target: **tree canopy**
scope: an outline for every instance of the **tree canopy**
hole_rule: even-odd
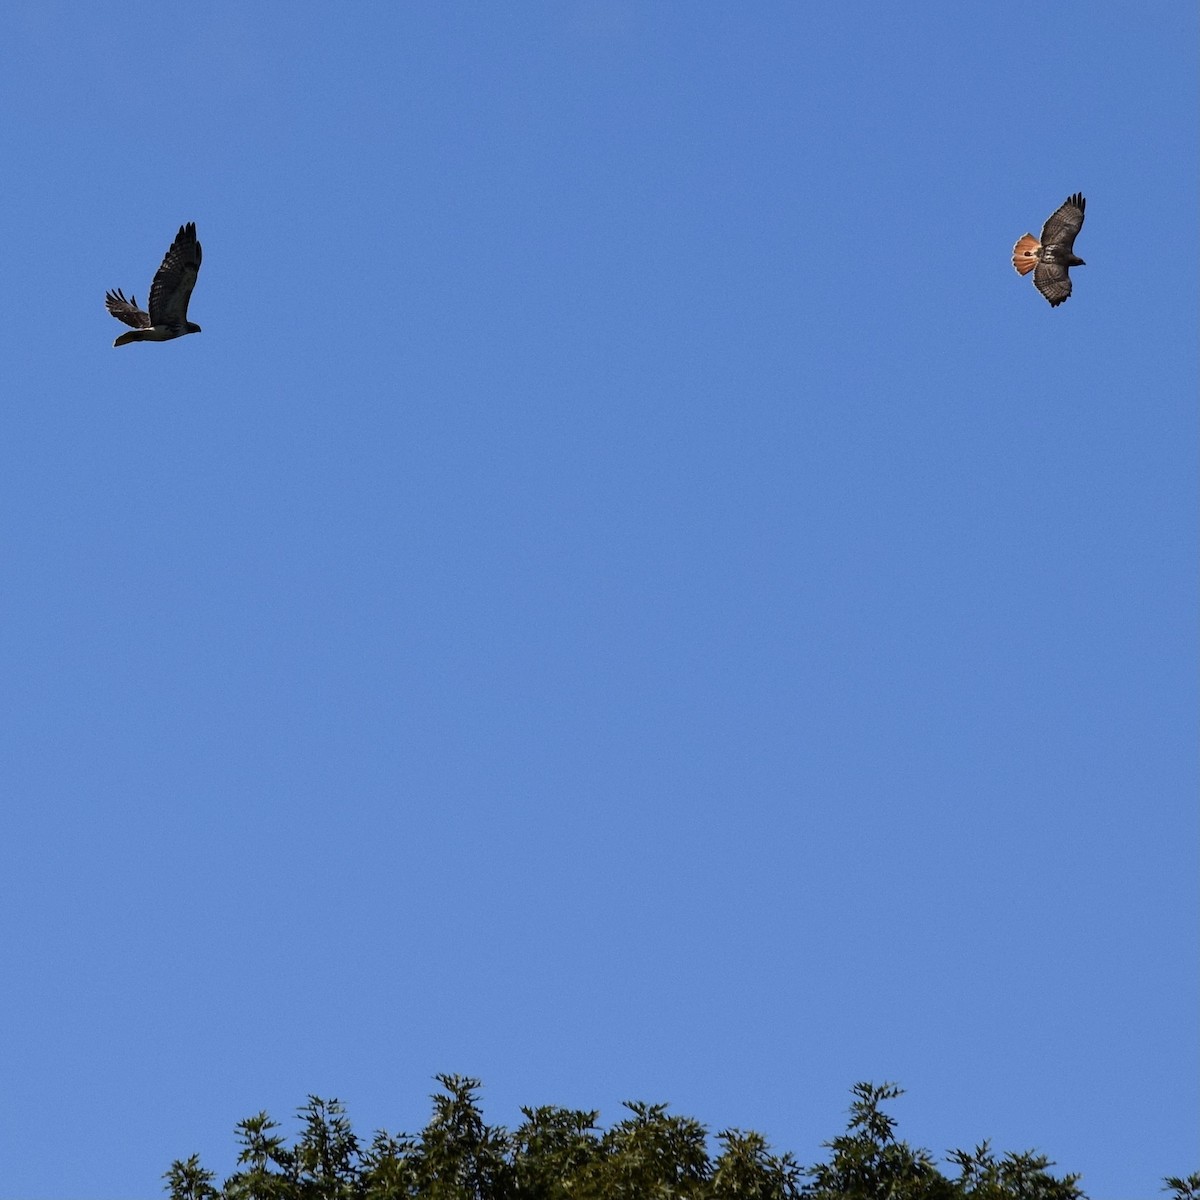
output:
[[[720,1130],[711,1146],[706,1128],[695,1119],[669,1113],[666,1105],[626,1102],[627,1116],[606,1130],[598,1125],[599,1112],[547,1106],[522,1109],[523,1123],[513,1131],[486,1124],[479,1104],[477,1079],[439,1074],[431,1118],[419,1135],[376,1132],[368,1144],[354,1133],[341,1102],[311,1096],[298,1111],[302,1129],[290,1146],[266,1111],[238,1123],[238,1168],[221,1186],[195,1155],[173,1163],[164,1177],[171,1200],[1001,1200],[1086,1200],[1076,1174],[1054,1176],[1049,1159],[1034,1152],[995,1154],[986,1140],[971,1150],[949,1151],[944,1172],[928,1152],[896,1137],[896,1121],[882,1106],[903,1093],[896,1085],[855,1084],[847,1130],[824,1145],[830,1153],[824,1161],[805,1167],[790,1153],[775,1154],[760,1134],[736,1129]],[[1164,1181],[1177,1200],[1200,1200],[1200,1174]]]

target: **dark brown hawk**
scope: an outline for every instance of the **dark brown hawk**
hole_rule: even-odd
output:
[[[114,341],[114,347],[141,341],[166,341],[188,334],[201,332],[200,326],[187,320],[187,308],[200,268],[202,253],[194,222],[182,226],[154,277],[149,296],[149,313],[139,309],[135,297],[126,299],[120,289],[106,293],[106,306],[111,315],[133,328],[133,332],[123,334]]]
[[[1068,268],[1087,264],[1073,253],[1074,242],[1084,222],[1085,199],[1082,194],[1076,193],[1068,198],[1048,219],[1043,228],[1040,241],[1027,232],[1018,240],[1013,249],[1013,265],[1019,274],[1024,275],[1033,270],[1035,285],[1053,307],[1060,305],[1070,296],[1072,289]]]

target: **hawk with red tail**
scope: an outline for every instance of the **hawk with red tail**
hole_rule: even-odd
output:
[[[187,307],[198,276],[202,253],[194,222],[182,226],[156,273],[150,289],[148,312],[139,309],[135,297],[125,298],[120,289],[106,293],[106,307],[112,316],[133,328],[133,332],[123,334],[114,341],[114,347],[140,341],[166,341],[188,334],[201,332],[201,326],[187,320]]]
[[[1070,296],[1072,289],[1069,267],[1087,264],[1073,253],[1074,242],[1084,222],[1085,199],[1082,194],[1076,193],[1068,198],[1048,219],[1043,228],[1040,241],[1027,233],[1020,238],[1013,248],[1013,265],[1021,276],[1033,271],[1035,285],[1052,307],[1060,305]]]

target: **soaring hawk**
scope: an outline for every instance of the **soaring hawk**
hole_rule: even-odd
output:
[[[149,296],[149,313],[138,309],[135,297],[126,299],[120,289],[106,293],[106,308],[112,316],[133,328],[133,332],[121,334],[114,342],[114,347],[141,341],[166,341],[188,334],[201,332],[200,326],[187,320],[187,307],[198,275],[202,253],[193,221],[181,227],[154,277]]]
[[[1082,259],[1073,254],[1073,244],[1084,222],[1085,198],[1077,192],[1068,198],[1048,219],[1043,228],[1040,242],[1029,233],[1022,236],[1015,245],[1013,251],[1013,265],[1020,275],[1034,271],[1034,284],[1053,307],[1060,305],[1070,296],[1073,287],[1068,273],[1071,266],[1086,265]]]

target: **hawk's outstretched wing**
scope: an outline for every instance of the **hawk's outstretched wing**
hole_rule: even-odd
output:
[[[186,322],[188,304],[197,279],[202,253],[200,244],[196,238],[195,222],[190,222],[181,227],[154,278],[149,297],[149,325],[182,329]]]
[[[1040,241],[1042,245],[1060,247],[1068,254],[1072,251],[1075,239],[1084,223],[1085,198],[1079,192],[1068,198],[1048,219],[1044,225]]]
[[[1049,302],[1052,307],[1062,304],[1071,294],[1072,286],[1067,265],[1056,261],[1039,261],[1034,268],[1034,283],[1037,288]]]
[[[136,329],[149,328],[152,323],[149,314],[137,307],[136,297],[125,298],[121,289],[117,289],[106,293],[106,307],[110,314],[124,323]]]

